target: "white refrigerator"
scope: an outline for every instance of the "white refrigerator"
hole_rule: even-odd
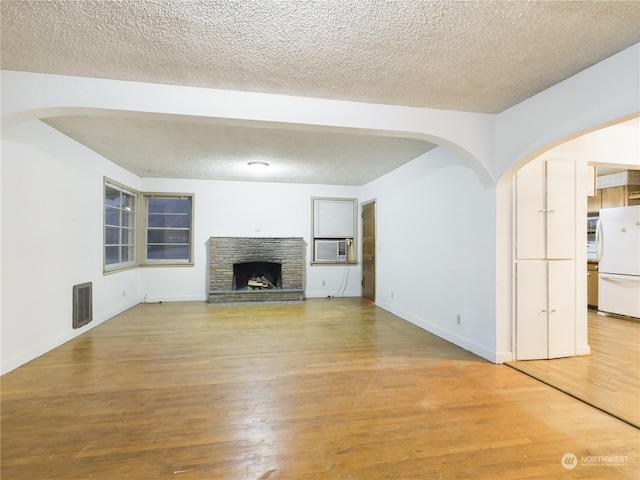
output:
[[[640,206],[633,206],[601,209],[596,234],[597,251],[599,260],[598,309],[603,312],[640,318]]]

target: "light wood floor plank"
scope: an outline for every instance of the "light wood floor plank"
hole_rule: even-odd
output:
[[[508,365],[614,415],[640,428],[640,323],[612,317],[604,317],[588,313],[589,341],[592,352],[589,356],[575,357],[547,360],[508,362]]]
[[[139,305],[1,378],[1,478],[14,480],[51,479],[314,479],[481,479],[638,478],[640,438],[639,430],[506,366],[493,365],[360,299],[320,299],[285,305],[211,306],[198,302]],[[597,465],[580,459],[616,455],[626,461]],[[572,471],[561,466],[561,457],[568,452],[576,455],[578,464]]]

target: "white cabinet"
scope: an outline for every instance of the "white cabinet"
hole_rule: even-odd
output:
[[[518,259],[572,259],[575,254],[575,203],[576,199],[575,180],[575,162],[571,160],[544,160],[536,159],[525,166],[516,174],[516,254]]]
[[[516,251],[516,299],[515,346],[516,360],[554,358],[575,355],[575,317],[576,311],[575,252],[576,168],[573,160],[548,160],[536,159],[521,169],[516,176],[516,217],[515,221]]]
[[[546,218],[545,211],[546,207],[545,162],[534,160],[522,168],[516,175],[516,253],[517,259],[535,259],[546,258]]]
[[[516,263],[516,282],[517,293],[516,316],[517,320],[516,329],[516,360],[522,360],[548,358],[548,333],[547,294],[548,290],[547,283],[547,261],[526,261]]]
[[[546,225],[547,259],[571,259],[575,257],[576,186],[575,160],[550,160],[546,162]]]
[[[548,261],[548,323],[549,335],[548,358],[554,358],[572,356],[576,355],[575,342],[576,333],[575,284],[575,264],[573,260],[564,260],[560,261]]]
[[[528,260],[517,263],[516,350],[516,360],[555,358],[575,355],[575,266],[573,260],[546,261],[542,260]]]

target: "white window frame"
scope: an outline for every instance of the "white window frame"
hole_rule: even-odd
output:
[[[194,201],[196,196],[192,193],[155,192],[140,192],[105,177],[103,191],[103,270],[105,274],[136,267],[171,266],[194,266],[194,214],[195,210]],[[190,218],[188,242],[189,259],[147,259],[147,253],[149,229],[148,224],[148,200],[153,197],[167,198],[190,199]],[[133,258],[127,261],[107,264],[107,248],[117,247],[121,249],[125,246],[121,242],[108,244],[108,229],[118,229],[118,239],[122,238],[121,231],[123,227],[127,229],[132,240],[126,245],[132,253]],[[107,205],[107,188],[119,191],[121,195],[126,195],[133,200],[133,209],[128,210]],[[130,213],[134,216],[130,226],[125,227],[121,225],[107,224],[108,218],[113,218],[114,210],[118,211],[119,223],[122,223],[122,216],[125,212]]]
[[[139,197],[138,193],[115,182],[109,180],[104,182],[103,193],[103,265],[104,271],[112,271],[135,266],[137,262],[136,251]],[[118,206],[112,206],[107,204],[107,189],[118,191],[121,199]],[[107,249],[113,249],[117,248],[119,261],[110,263],[107,263]],[[108,234],[108,230],[117,230],[118,241],[114,243],[108,243],[110,235]],[[121,256],[123,248],[128,248],[132,258],[122,262]],[[130,197],[132,205],[125,207],[122,206],[122,200],[123,196]],[[132,216],[131,220],[126,227],[123,223],[123,215]],[[124,231],[128,232],[127,237],[127,243],[121,242]],[[108,223],[115,213],[118,218],[118,222]]]
[[[311,265],[357,265],[356,245],[357,245],[358,200],[354,198],[311,197],[311,214],[312,220],[311,231]],[[325,246],[327,241],[346,241],[346,260],[326,261],[316,261],[316,241],[322,241]]]
[[[142,251],[140,256],[146,266],[157,265],[165,266],[168,265],[193,265],[193,236],[194,214],[194,195],[185,193],[175,193],[157,192],[153,193],[145,192],[142,196],[144,207],[143,229],[145,233],[144,240],[140,242]],[[154,244],[149,242],[149,231],[160,230],[171,231],[170,227],[150,227],[149,222],[150,216],[155,214],[149,214],[149,200],[154,198],[177,199],[188,199],[190,203],[190,210],[189,215],[190,219],[189,226],[184,228],[178,228],[175,230],[188,230],[188,242],[187,246],[189,251],[187,259],[158,259],[148,258],[149,246]]]

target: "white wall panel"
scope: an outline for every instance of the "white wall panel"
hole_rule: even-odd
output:
[[[4,373],[36,357],[97,325],[140,301],[139,278],[136,270],[106,276],[102,274],[103,204],[103,175],[139,188],[139,179],[38,121],[34,121],[3,131],[2,150],[2,301],[1,324],[2,333],[1,368]],[[93,282],[93,321],[81,329],[72,329],[72,286],[84,282]]]
[[[495,359],[495,242],[494,191],[490,188],[484,188],[477,176],[455,153],[441,147],[433,150],[389,174],[363,187],[360,198],[362,203],[376,197],[377,254],[376,259],[376,303],[391,312],[490,360]],[[457,325],[457,315],[461,315],[461,324]]]

